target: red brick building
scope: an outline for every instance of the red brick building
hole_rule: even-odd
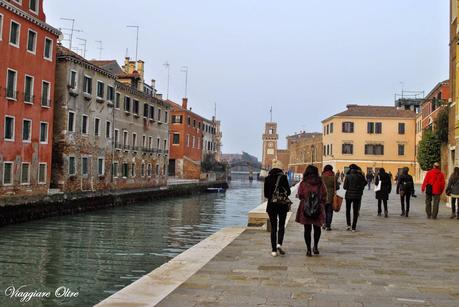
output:
[[[54,90],[56,57],[55,52],[57,39],[60,32],[46,23],[46,17],[43,11],[43,0],[13,0],[9,1],[0,1],[0,139],[0,196],[15,195],[47,194],[50,180],[53,130]]]
[[[183,98],[182,105],[179,105],[171,101],[167,101],[171,104],[170,142],[169,171],[169,176],[173,176],[185,179],[199,179],[201,172],[201,165],[203,138],[203,123],[204,119],[200,116],[192,112],[188,107],[188,103],[187,98]]]
[[[421,105],[422,127],[423,130],[431,127],[437,116],[442,109],[447,107],[448,101],[451,96],[450,95],[449,80],[447,80],[438,83],[425,98]]]

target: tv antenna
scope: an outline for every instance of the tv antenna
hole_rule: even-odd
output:
[[[167,61],[162,65],[166,67],[167,71],[167,85],[166,98],[169,99],[169,93],[170,77],[170,65]]]
[[[135,60],[137,63],[138,59],[138,53],[139,37],[139,32],[140,26],[136,25],[128,25],[125,27],[130,28],[135,28],[136,30],[136,55]]]
[[[187,95],[188,81],[189,67],[187,66],[182,66],[181,71],[185,73],[185,98],[187,98]]]
[[[99,51],[99,60],[103,59],[102,58],[102,50],[104,49],[103,46],[103,41],[99,40],[98,40],[95,42],[99,44],[99,47],[97,48]]]
[[[62,30],[70,31],[70,33],[68,33],[69,37],[68,42],[69,40],[69,49],[72,50],[73,38],[74,33],[81,33],[84,31],[77,29],[75,29],[75,22],[76,20],[72,18],[60,18],[61,20],[70,21],[72,22],[72,24],[71,28],[59,28]]]

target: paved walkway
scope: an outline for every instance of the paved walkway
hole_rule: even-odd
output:
[[[323,232],[320,244],[321,256],[306,258],[302,226],[291,220],[287,230],[284,246],[287,252],[286,256],[274,258],[270,256],[269,234],[258,230],[247,230],[200,270],[161,302],[159,306],[346,306],[459,306],[459,220],[449,220],[450,209],[442,205],[438,220],[426,220],[424,211],[423,194],[413,201],[410,218],[400,217],[399,205],[394,194],[389,204],[389,218],[377,217],[374,192],[366,192],[356,233],[345,231],[345,215],[343,211],[335,215],[332,232]]]

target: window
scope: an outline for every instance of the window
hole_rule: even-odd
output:
[[[130,112],[131,108],[130,103],[131,105],[131,101],[130,97],[126,96],[125,95],[124,102],[124,111],[126,112]]]
[[[31,76],[26,75],[25,77],[24,90],[24,102],[27,103],[33,103],[33,94],[34,82],[34,78]]]
[[[29,184],[30,182],[30,163],[22,163],[21,168],[21,184]]]
[[[161,121],[161,109],[158,109],[157,114],[157,120],[160,121]]]
[[[88,157],[82,157],[81,164],[81,172],[82,176],[88,176],[89,172],[89,161]]]
[[[4,40],[3,39],[3,16],[4,15],[0,14],[0,41]]]
[[[139,115],[139,101],[134,99],[133,102],[133,112],[135,115]]]
[[[15,70],[9,69],[7,71],[7,75],[6,94],[7,98],[16,100],[17,98],[17,73]]]
[[[182,118],[184,118],[180,115],[172,115],[172,123],[179,123],[181,124],[182,122]]]
[[[69,111],[68,114],[68,131],[70,132],[74,132],[75,130],[75,113],[71,111]]]
[[[107,99],[108,101],[113,103],[114,101],[114,88],[111,86],[107,86]]]
[[[135,163],[132,163],[131,166],[131,177],[135,177],[136,176],[136,172],[135,170],[136,166]]]
[[[104,158],[98,158],[98,175],[100,176],[104,176],[105,172],[105,169]]]
[[[187,134],[186,139],[186,146],[189,147],[190,147],[190,136],[191,135]]]
[[[368,155],[384,155],[384,145],[380,144],[366,144],[365,147],[365,154]]]
[[[333,132],[334,124],[332,123],[330,123],[330,134],[334,133]]]
[[[146,137],[147,136],[143,135],[142,140],[142,148],[144,149],[146,146]]]
[[[195,136],[192,136],[192,148],[195,148]]]
[[[167,111],[165,111],[164,114],[164,123],[168,124],[166,123],[168,123],[168,116],[169,116]]]
[[[374,123],[372,122],[368,122],[367,125],[367,133],[372,134],[374,133]]]
[[[116,93],[115,100],[115,107],[116,109],[120,109],[120,103],[121,95],[120,93]]]
[[[196,120],[193,120],[193,127],[196,128]]]
[[[129,167],[128,163],[123,163],[122,168],[122,176],[123,178],[127,178],[129,175]]]
[[[163,145],[163,149],[166,150],[167,150],[167,139],[164,139]]]
[[[142,162],[141,167],[141,176],[144,177],[145,175],[145,164],[146,163]]]
[[[3,165],[3,185],[12,185],[13,183],[13,162],[4,162]]]
[[[41,105],[45,107],[50,107],[50,83],[46,81],[43,81],[42,84],[42,94]]]
[[[152,164],[150,163],[148,163],[147,168],[147,176],[150,177],[151,177],[152,173]]]
[[[404,156],[405,154],[405,145],[403,144],[398,144],[398,155],[400,156]]]
[[[151,150],[153,145],[152,144],[152,137],[150,136],[148,140],[148,149]]]
[[[160,139],[158,136],[157,141],[156,148],[159,149],[160,149]]]
[[[153,106],[150,106],[149,109],[150,109],[149,114],[149,118],[150,120],[154,120],[154,117],[155,111]]]
[[[38,178],[38,183],[41,184],[46,184],[47,180],[47,164],[45,163],[39,163]]]
[[[48,142],[48,123],[46,122],[40,122],[40,143],[43,144],[47,144]]]
[[[49,38],[45,38],[44,49],[44,58],[51,61],[52,59],[53,45],[53,41]]]
[[[188,126],[192,125],[191,124],[191,118],[189,117],[188,116],[187,121]],[[270,128],[270,133],[268,134],[272,134],[271,131],[272,131]]]
[[[398,123],[398,133],[402,135],[405,134],[405,123]]]
[[[180,134],[176,133],[174,133],[173,136],[173,144],[176,145],[180,144]]]
[[[100,136],[100,120],[99,118],[95,118],[94,121],[94,135],[96,136]]]
[[[71,70],[69,76],[69,84],[68,84],[70,88],[75,89],[77,88],[77,72],[73,70]]]
[[[157,163],[155,167],[156,173],[156,175],[159,175],[159,166]]]
[[[4,139],[5,138],[6,141],[14,141],[15,135],[15,118],[10,116],[5,116]]]
[[[23,142],[31,142],[32,121],[28,119],[24,119],[23,121],[23,125],[22,138]]]
[[[37,33],[34,31],[29,29],[28,32],[27,49],[27,51],[34,54],[36,53],[36,49]]]
[[[103,99],[104,95],[104,87],[105,87],[103,82],[99,81],[97,81],[97,98]]]
[[[326,130],[325,134],[329,134],[329,125],[326,125]]]
[[[69,176],[75,176],[76,174],[76,158],[74,156],[70,156],[68,160],[68,172]]]
[[[81,133],[84,134],[88,134],[88,116],[86,115],[82,115],[81,129]]]
[[[123,131],[123,146],[126,147],[127,147],[128,143],[128,131]]]
[[[375,125],[375,134],[381,134],[382,132],[382,123],[380,122],[376,122]]]
[[[111,131],[112,131],[111,127],[111,123],[110,121],[106,121],[106,133],[105,135],[107,139],[111,138]]]
[[[143,110],[143,116],[144,118],[148,118],[149,109],[149,105],[146,103],[144,103]]]
[[[11,21],[10,26],[10,34],[9,41],[10,45],[14,46],[19,48],[20,38],[20,24],[14,21]]]
[[[354,131],[354,123],[352,122],[343,122],[342,125],[342,132],[345,133],[353,133]]]
[[[84,76],[84,87],[83,89],[84,93],[91,95],[92,93],[92,78],[87,76]]]
[[[118,162],[113,162],[112,170],[112,174],[114,178],[117,178],[118,176]]]
[[[353,144],[345,143],[343,144],[342,145],[342,154],[353,154]]]
[[[38,0],[29,0],[29,10],[37,14],[38,14]]]
[[[132,133],[132,143],[133,149],[135,149],[137,140],[137,135],[136,133]]]
[[[119,129],[114,129],[114,134],[115,148],[119,143]]]

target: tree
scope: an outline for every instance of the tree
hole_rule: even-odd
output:
[[[435,121],[434,128],[435,134],[438,140],[445,144],[446,143],[448,143],[449,125],[449,111],[447,107],[444,107],[439,113]]]
[[[420,164],[421,169],[425,171],[431,169],[433,164],[440,161],[441,157],[441,140],[437,136],[437,135],[427,130],[426,130],[423,135],[422,139],[419,144],[417,156],[418,163]]]
[[[215,159],[215,155],[210,153],[207,153],[201,163],[201,167],[202,171],[207,172],[212,172],[210,171],[217,172],[225,172],[227,168],[227,164],[225,163],[219,162]]]

